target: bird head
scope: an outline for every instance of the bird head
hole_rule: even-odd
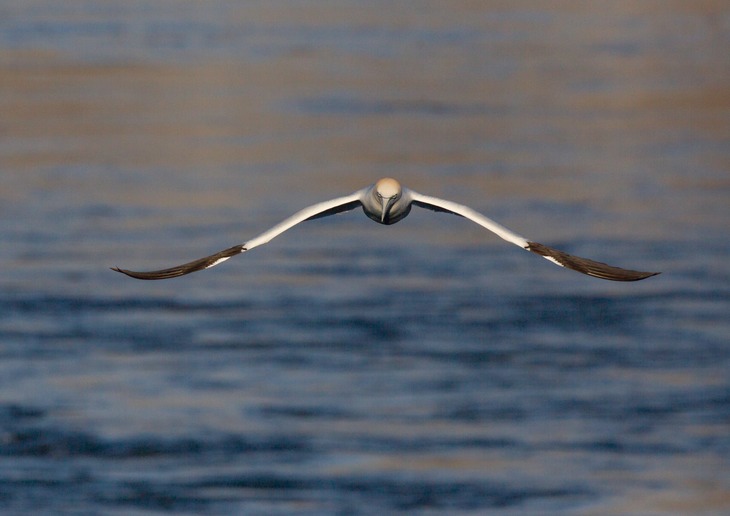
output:
[[[391,208],[395,202],[399,200],[402,194],[402,188],[400,184],[397,180],[390,178],[382,178],[376,182],[374,190],[375,196],[381,207],[381,223],[385,223],[387,217]]]

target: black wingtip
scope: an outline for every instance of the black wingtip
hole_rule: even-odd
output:
[[[178,268],[165,269],[160,271],[142,272],[128,270],[117,267],[111,267],[112,270],[133,278],[143,280],[157,280],[178,277],[193,271],[184,272],[184,271]]]
[[[625,269],[613,266],[600,262],[572,255],[536,242],[528,242],[527,250],[549,259],[557,263],[562,266],[590,276],[602,279],[614,281],[622,281],[629,282],[642,280],[660,274],[660,272],[648,272]]]
[[[136,279],[145,280],[157,280],[174,278],[212,267],[236,255],[246,251],[245,247],[241,245],[240,244],[203,258],[177,266],[166,269],[146,272],[140,272],[123,269],[116,267],[110,267],[115,271]]]

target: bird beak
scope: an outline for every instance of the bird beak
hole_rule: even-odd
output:
[[[386,199],[385,198],[382,200],[382,204],[381,223],[384,223],[386,217],[390,209],[394,203],[395,203],[396,199],[395,197],[391,197]]]

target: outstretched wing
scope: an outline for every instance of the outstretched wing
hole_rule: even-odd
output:
[[[575,256],[539,243],[530,241],[506,228],[480,213],[464,205],[410,191],[413,204],[430,210],[450,213],[464,217],[495,233],[503,239],[539,255],[560,266],[580,272],[584,274],[603,279],[617,281],[635,281],[643,279],[659,274],[658,272],[645,272],[625,269],[588,259]]]
[[[304,221],[323,217],[351,210],[361,205],[360,199],[364,189],[350,195],[319,203],[306,208],[296,213],[270,229],[243,244],[237,245],[211,255],[177,266],[160,270],[145,272],[138,272],[115,267],[111,269],[137,279],[150,280],[168,279],[210,268],[223,262],[234,256],[264,244],[297,224]]]

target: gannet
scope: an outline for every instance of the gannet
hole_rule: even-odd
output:
[[[432,211],[448,213],[463,217],[491,231],[503,239],[540,256],[560,266],[601,279],[619,281],[637,281],[659,274],[658,272],[645,272],[620,268],[570,254],[527,239],[519,235],[469,207],[455,202],[421,194],[402,186],[396,179],[382,178],[372,185],[361,189],[349,195],[318,203],[303,209],[252,239],[202,258],[170,268],[146,272],[137,272],[116,267],[111,269],[131,277],[144,280],[157,280],[177,277],[213,267],[237,255],[267,243],[274,238],[301,222],[325,217],[361,207],[368,217],[378,223],[386,225],[394,224],[407,216],[414,205]]]

